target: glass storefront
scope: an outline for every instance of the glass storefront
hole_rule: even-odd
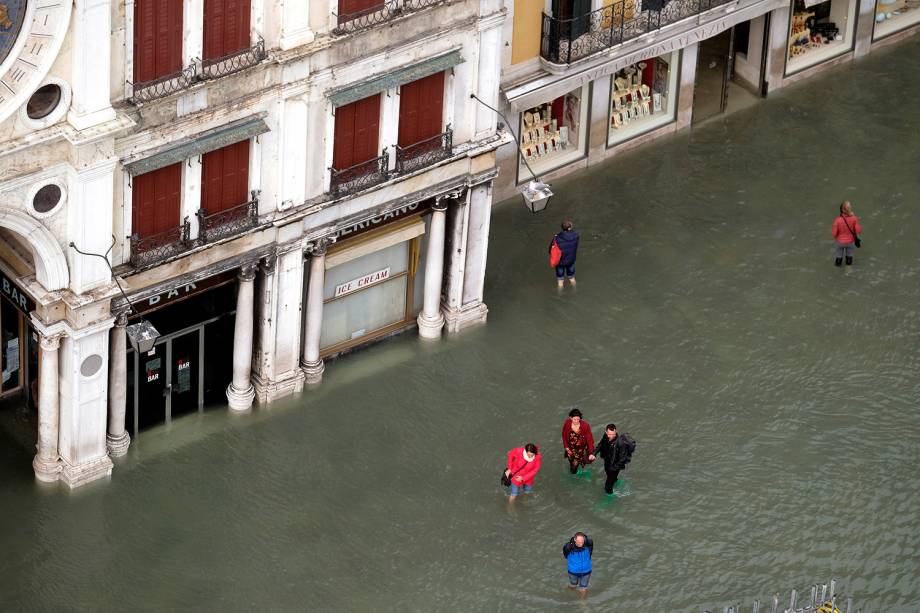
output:
[[[675,120],[679,73],[678,68],[679,50],[666,55],[641,61],[626,67],[612,76],[608,128],[608,147],[621,143],[634,137],[665,125]]]
[[[791,74],[833,58],[852,49],[854,37],[856,18],[857,0],[827,0],[823,2],[811,0],[794,0],[789,29],[789,38],[787,52],[786,75]]]
[[[519,160],[518,183],[530,180],[531,176],[524,162],[524,158],[536,174],[540,175],[570,163],[586,155],[589,98],[589,85],[587,84],[553,100],[527,110],[521,114],[519,130],[521,141],[521,156]]]
[[[412,324],[421,309],[423,277],[422,270],[423,239],[426,231],[426,219],[415,216],[365,234],[352,241],[343,241],[330,248],[326,261],[323,314],[320,342],[320,352],[323,357],[336,354]]]
[[[904,29],[920,23],[920,0],[877,0],[875,16],[875,25],[873,35],[874,41]]]
[[[2,363],[2,382],[0,382],[0,394],[12,393],[20,390],[22,386],[24,366],[23,361],[25,354],[22,350],[24,337],[24,319],[22,313],[13,306],[7,299],[0,300],[0,352],[0,363]]]

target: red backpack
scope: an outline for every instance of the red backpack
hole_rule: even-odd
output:
[[[549,263],[550,267],[554,268],[558,266],[562,258],[562,251],[559,246],[555,238],[554,238],[551,245],[550,250],[550,254]]]

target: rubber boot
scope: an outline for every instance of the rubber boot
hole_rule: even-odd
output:
[[[838,257],[839,258],[835,258],[835,266],[837,266],[838,267],[842,265],[843,259]]]
[[[847,256],[846,259],[846,265],[852,265],[853,261],[853,257],[851,256]]]

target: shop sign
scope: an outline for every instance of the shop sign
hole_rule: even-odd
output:
[[[138,301],[134,305],[138,312],[144,312],[160,308],[223,284],[231,280],[235,274],[233,270],[195,282],[190,282]]]
[[[337,239],[341,239],[365,232],[366,231],[401,218],[413,213],[422,211],[426,209],[430,206],[430,202],[416,202],[395,209],[384,214],[357,223],[340,229],[331,235]]]
[[[17,309],[27,314],[36,308],[34,301],[15,283],[4,273],[0,270],[0,291],[15,305]]]
[[[369,274],[336,286],[334,296],[337,298],[384,281],[389,278],[390,268],[386,268]]]

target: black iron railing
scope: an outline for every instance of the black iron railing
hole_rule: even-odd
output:
[[[204,208],[199,209],[196,214],[199,226],[198,237],[199,243],[211,242],[239,234],[258,225],[258,190],[251,193],[252,198],[249,202],[221,211],[209,214]]]
[[[202,60],[199,76],[201,80],[215,79],[235,73],[258,64],[266,57],[264,40],[260,39],[255,45],[226,55],[218,58]]]
[[[635,11],[636,0],[619,0],[612,4],[566,20],[543,14],[541,41],[541,56],[548,61],[557,64],[569,64],[606,49],[690,17],[698,15],[719,6],[736,0],[648,0],[640,5],[641,11]]]
[[[131,101],[136,104],[143,103],[162,98],[191,87],[197,80],[197,68],[194,63],[180,71],[148,81],[133,84]]]
[[[429,166],[452,155],[452,130],[449,124],[446,131],[405,147],[395,146],[395,164],[397,173],[408,173]]]
[[[363,190],[386,181],[389,177],[389,156],[385,148],[380,156],[344,169],[330,168],[331,172],[330,191],[333,196],[342,196]]]
[[[163,232],[141,238],[136,233],[130,237],[130,262],[135,267],[141,267],[160,262],[184,252],[193,246],[190,237],[190,223],[187,216],[181,225]]]
[[[331,32],[335,35],[342,35],[373,27],[390,21],[406,13],[422,9],[446,1],[444,0],[383,0],[370,7],[353,13],[336,14],[336,27]]]
[[[255,45],[217,58],[205,60],[195,60],[189,66],[178,72],[145,82],[133,84],[131,102],[135,104],[141,104],[165,97],[189,88],[202,81],[220,78],[259,64],[266,56],[264,41],[260,39]]]

